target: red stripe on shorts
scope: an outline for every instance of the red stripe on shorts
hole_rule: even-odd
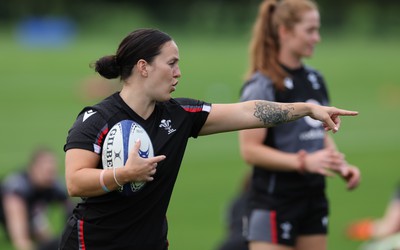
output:
[[[271,234],[271,239],[272,243],[278,243],[278,235],[277,228],[276,215],[276,211],[271,211],[270,214],[270,218]]]
[[[78,220],[78,234],[79,246],[79,250],[86,250],[84,239],[84,234],[83,227],[84,221],[82,220]]]

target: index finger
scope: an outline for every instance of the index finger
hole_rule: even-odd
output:
[[[164,155],[160,155],[153,157],[147,159],[149,159],[151,163],[157,163],[165,159],[167,157]]]
[[[354,111],[346,110],[342,109],[334,108],[333,112],[330,114],[333,115],[350,116],[355,116],[359,114],[359,112],[358,111]]]
[[[330,114],[330,119],[329,119],[326,121],[325,121],[328,128],[329,129],[330,129],[335,133],[339,130],[340,124],[341,122],[339,116],[354,116],[358,115],[358,111],[352,111],[348,110],[340,109],[333,107],[333,110],[327,112]]]

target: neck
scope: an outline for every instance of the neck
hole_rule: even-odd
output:
[[[279,54],[279,62],[289,68],[292,69],[300,68],[302,65],[302,63],[301,58],[300,58],[293,54],[283,50],[281,50]]]
[[[155,106],[155,101],[150,99],[140,91],[136,90],[137,91],[128,89],[131,88],[125,84],[120,93],[121,97],[124,101],[133,111],[144,119],[146,119],[153,113]]]

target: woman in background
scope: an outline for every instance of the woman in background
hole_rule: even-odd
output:
[[[325,193],[325,176],[336,173],[346,181],[348,189],[353,189],[358,185],[360,174],[358,168],[348,164],[330,136],[326,133],[320,122],[306,118],[287,124],[280,125],[273,128],[262,128],[240,131],[239,139],[242,157],[250,165],[254,167],[249,196],[249,209],[246,219],[245,231],[251,250],[326,250],[326,237],[328,225],[328,203]],[[319,72],[305,65],[302,60],[313,55],[315,46],[320,40],[320,18],[318,9],[315,3],[309,0],[266,0],[261,3],[258,16],[255,23],[250,48],[250,63],[248,73],[248,79],[242,89],[240,101],[258,100],[258,99],[281,102],[305,102],[320,105],[329,105],[329,99],[324,79]]]
[[[49,207],[56,205],[60,205],[67,218],[72,211],[73,202],[69,199],[65,185],[61,180],[57,170],[59,166],[57,158],[54,152],[48,148],[44,147],[38,147],[32,154],[31,158],[26,168],[20,171],[11,173],[2,181],[0,191],[0,221],[4,225],[6,234],[15,250],[56,250],[59,243],[59,236],[54,234],[50,219]]]

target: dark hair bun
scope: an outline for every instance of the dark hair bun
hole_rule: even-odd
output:
[[[120,76],[121,72],[120,66],[117,63],[114,55],[108,55],[110,56],[105,56],[96,61],[95,65],[95,71],[97,72],[102,76],[108,79],[112,79],[116,78]]]

